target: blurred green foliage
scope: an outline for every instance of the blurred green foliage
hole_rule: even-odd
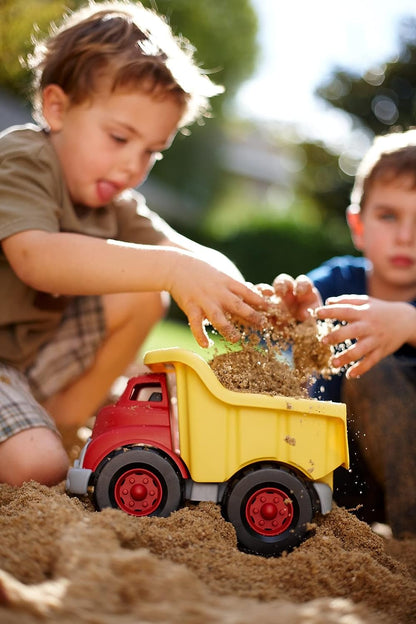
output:
[[[416,17],[407,17],[402,20],[398,33],[398,45],[399,51],[396,57],[386,60],[381,59],[378,65],[369,68],[360,76],[343,68],[335,67],[327,80],[315,91],[328,105],[342,111],[348,115],[351,122],[351,134],[361,129],[368,137],[369,144],[374,136],[397,130],[402,131],[414,126],[416,122]],[[330,222],[335,216],[342,218],[354,178],[345,174],[340,164],[340,156],[334,154],[325,146],[313,144],[303,144],[307,156],[305,169],[298,180],[298,186],[310,195],[319,206],[324,219]]]
[[[170,185],[198,205],[198,211],[202,214],[208,210],[211,203],[221,190],[224,180],[219,150],[224,139],[224,118],[227,106],[243,80],[248,79],[255,69],[259,53],[256,37],[258,25],[257,16],[249,0],[212,0],[206,1],[184,0],[143,0],[143,5],[156,9],[167,18],[174,33],[182,36],[189,40],[195,48],[195,57],[200,67],[207,72],[213,82],[225,86],[225,93],[211,100],[213,116],[203,126],[195,124],[190,130],[189,136],[178,135],[169,151],[169,155],[161,161],[151,174],[152,180],[158,180]]]
[[[303,141],[302,146],[305,163],[301,173],[295,180],[295,191],[298,195],[308,197],[314,204],[321,217],[321,221],[327,228],[331,229],[332,224],[340,220],[344,221],[345,211],[350,202],[350,196],[353,178],[345,173],[339,165],[339,154],[335,153],[327,146],[321,142]]]
[[[362,76],[358,76],[342,68],[335,68],[328,80],[318,88],[317,93],[332,106],[342,110],[353,116],[355,123],[363,126],[375,134],[384,134],[392,128],[397,127],[405,130],[415,125],[416,111],[416,17],[408,17],[403,19],[398,32],[399,53],[397,57],[383,62],[381,58],[378,66],[368,68]]]
[[[10,91],[23,96],[26,95],[29,82],[29,74],[24,65],[24,61],[31,50],[33,37],[45,35],[48,31],[49,23],[59,19],[66,7],[71,8],[75,3],[61,0],[19,0],[1,0],[0,5],[0,84]]]
[[[226,93],[212,102],[216,115],[219,113],[219,104],[233,97],[241,82],[251,76],[255,68],[258,56],[256,37],[258,26],[257,16],[249,0],[212,0],[206,1],[184,0],[143,0],[144,5],[155,9],[166,17],[174,32],[187,38],[196,49],[195,57],[202,69],[208,72],[213,81],[226,86]]]

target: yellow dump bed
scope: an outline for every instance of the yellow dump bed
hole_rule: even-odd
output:
[[[318,480],[332,485],[332,471],[341,465],[348,469],[348,450],[346,420],[346,408],[344,404],[310,399],[301,399],[231,391],[221,384],[207,362],[197,354],[180,348],[159,349],[145,354],[144,363],[154,371],[162,371],[176,376],[179,438],[180,454],[189,469],[192,479],[197,482],[225,482],[240,469],[254,462],[272,460],[298,469],[313,481]]]

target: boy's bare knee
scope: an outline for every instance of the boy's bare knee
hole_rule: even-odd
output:
[[[133,321],[138,326],[149,325],[153,325],[163,318],[168,313],[170,302],[170,297],[168,293],[164,292],[143,292],[141,293],[126,293],[105,295],[103,298],[105,310],[107,327],[110,332],[115,330]]]
[[[0,482],[12,485],[19,486],[25,482],[33,480],[45,485],[54,485],[65,479],[69,464],[69,459],[58,436],[51,430],[45,427],[38,427],[19,432],[4,442],[0,443]]]

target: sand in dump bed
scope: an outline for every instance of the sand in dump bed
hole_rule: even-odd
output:
[[[0,484],[0,624],[37,624],[41,622],[67,624],[142,624],[153,622],[179,624],[276,624],[410,624],[416,622],[416,538],[403,541],[382,538],[346,510],[336,507],[327,516],[318,516],[308,539],[288,555],[271,559],[239,552],[234,527],[224,520],[219,506],[213,503],[185,506],[167,518],[137,518],[114,508],[95,513],[89,500],[67,496],[63,483],[51,489],[32,482],[17,488]],[[315,330],[302,325],[294,349],[296,375],[288,374],[283,382],[279,363],[269,352],[261,354],[249,340],[242,354],[228,354],[212,364],[225,385],[242,391],[275,392],[277,381],[280,393],[304,392],[305,369],[324,370],[329,357],[316,342]]]
[[[333,371],[330,362],[332,348],[323,344],[320,339],[329,329],[329,324],[317,322],[311,318],[303,322],[297,322],[286,318],[284,327],[267,327],[262,334],[248,332],[241,341],[239,349],[215,355],[209,363],[221,383],[229,389],[234,391],[297,397],[307,397],[309,386],[318,374],[328,378]],[[284,356],[290,349],[290,357]]]

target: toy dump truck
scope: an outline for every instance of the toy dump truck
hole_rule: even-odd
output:
[[[97,510],[112,506],[135,516],[168,516],[186,501],[213,501],[220,504],[224,517],[234,525],[241,550],[268,556],[291,550],[306,537],[309,524],[317,512],[326,513],[332,509],[332,473],[339,465],[348,468],[348,455],[345,404],[232,391],[222,385],[207,362],[197,354],[178,348],[149,351],[143,361],[153,371],[130,379],[122,395],[115,404],[106,406],[98,413],[91,436],[68,474],[66,490],[77,495],[90,494]]]

